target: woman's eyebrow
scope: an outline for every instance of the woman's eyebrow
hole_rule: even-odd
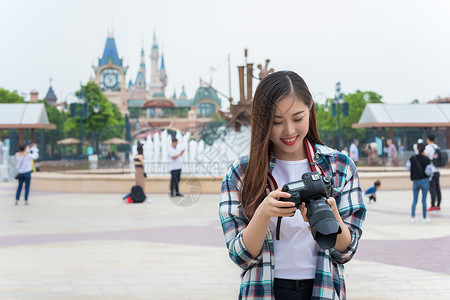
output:
[[[291,115],[294,116],[295,116],[305,112],[304,110],[300,111],[299,111]],[[274,118],[283,118],[283,116],[275,115],[274,114]]]

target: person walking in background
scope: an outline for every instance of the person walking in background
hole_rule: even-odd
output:
[[[397,147],[398,145],[398,154],[403,154],[404,150],[404,147],[401,140],[398,140]]]
[[[396,164],[397,150],[391,138],[386,141],[387,145],[387,146],[384,150],[386,151],[384,152],[388,154],[388,159],[387,166],[392,166]]]
[[[25,191],[24,195],[25,205],[29,204],[28,200],[31,178],[31,173],[33,169],[33,160],[39,159],[39,150],[36,145],[37,144],[32,144],[31,147],[21,144],[19,146],[19,150],[15,155],[17,163],[17,169],[18,175],[17,177],[18,181],[18,185],[16,193],[16,198],[15,205],[18,205],[18,201],[19,201],[23,185],[25,182]]]
[[[440,210],[441,199],[440,178],[440,172],[439,168],[432,164],[432,175],[430,181],[430,189],[429,187],[431,198],[431,207],[428,209],[431,211],[436,210]],[[435,150],[439,147],[435,142],[435,137],[433,134],[429,134],[426,139],[427,145],[424,152],[427,157],[432,161],[435,155]]]
[[[182,165],[182,161],[181,157],[184,153],[184,149],[180,151],[177,149],[178,141],[176,138],[173,138],[171,147],[169,149],[168,153],[170,161],[171,180],[170,183],[170,197],[179,196],[183,196],[179,191],[179,185],[181,173]]]
[[[358,162],[359,157],[359,153],[358,149],[359,141],[358,139],[354,139],[353,143],[350,145],[349,154],[351,159],[356,163]]]
[[[424,152],[425,150],[425,143],[419,143],[417,147],[419,154],[411,156],[411,158],[407,161],[406,166],[406,170],[410,170],[410,177],[413,182],[413,201],[411,211],[411,223],[416,222],[415,214],[416,204],[417,204],[419,191],[422,190],[422,206],[423,222],[427,222],[431,221],[427,217],[427,207],[426,200],[429,187],[429,177],[432,171],[431,168],[431,162]]]
[[[364,149],[364,152],[366,152],[368,156],[368,165],[370,166],[375,165],[379,165],[380,163],[379,157],[378,154],[377,146],[376,142],[371,142],[373,143],[367,143]]]

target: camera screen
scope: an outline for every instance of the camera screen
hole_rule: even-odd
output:
[[[305,185],[303,181],[299,181],[289,184],[289,188],[292,190],[293,189],[297,189],[305,187]]]

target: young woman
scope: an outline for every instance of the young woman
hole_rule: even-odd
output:
[[[432,167],[430,159],[426,156],[425,152],[426,144],[422,142],[417,145],[418,154],[410,157],[406,164],[406,170],[410,170],[410,177],[413,182],[413,201],[411,211],[411,218],[410,223],[416,223],[415,213],[416,207],[418,200],[419,191],[422,190],[422,210],[423,222],[431,222],[427,217],[427,206],[426,201],[429,188],[429,178],[432,173]]]
[[[33,169],[33,160],[39,159],[39,151],[35,143],[30,147],[23,144],[19,145],[19,151],[15,155],[17,163],[18,181],[18,185],[16,193],[16,198],[15,205],[19,205],[18,204],[23,186],[23,183],[25,183],[25,191],[24,195],[25,205],[28,205],[28,198],[30,186],[31,178],[31,173]]]
[[[237,160],[228,168],[222,184],[219,213],[230,257],[242,270],[239,299],[345,299],[346,296],[342,264],[348,262],[356,252],[366,211],[358,175],[354,163],[349,157],[325,146],[319,136],[316,121],[316,114],[313,100],[306,84],[300,76],[290,71],[281,71],[269,75],[261,81],[255,92],[252,110],[252,130],[250,155]],[[283,184],[301,179],[304,172],[318,171],[323,175],[333,178],[334,197],[326,199],[343,231],[338,235],[335,246],[328,250],[321,249],[311,235],[307,221],[305,204],[297,210],[292,202],[279,201],[280,197],[289,198],[290,194],[280,191]],[[279,241],[273,238],[279,216],[283,217]]]
[[[145,195],[145,172],[144,168],[145,166],[143,152],[143,146],[140,142],[137,147],[137,154],[134,158],[135,176],[135,185],[141,186],[142,189]]]

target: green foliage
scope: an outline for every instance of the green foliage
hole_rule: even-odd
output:
[[[9,91],[2,88],[0,88],[0,103],[24,103],[24,98],[21,96],[17,94],[17,91],[9,92]]]
[[[61,112],[55,107],[51,105],[45,100],[39,100],[39,103],[44,103],[46,111],[49,121],[49,123],[56,125],[56,132],[60,132],[63,128],[64,120],[64,116],[62,112]],[[56,145],[56,142],[62,138],[59,134],[55,134],[55,130],[45,130],[44,133],[44,137],[45,141],[47,144]]]
[[[108,101],[108,100],[103,94],[98,86],[93,82],[88,82],[83,88],[83,95],[86,102],[88,103],[89,107],[88,117],[83,119],[83,129],[84,133],[99,132],[99,136],[96,137],[101,140],[108,139],[114,137],[124,137],[124,132],[123,130],[125,121],[116,105]],[[80,117],[82,110],[82,106],[77,104],[77,116],[71,117],[70,110],[66,115],[66,120],[64,124],[64,130],[67,132],[74,132],[76,136],[79,136],[80,128]],[[94,113],[94,107],[97,103],[99,109],[98,113]],[[76,94],[79,96],[79,90]]]
[[[5,89],[1,88],[0,89],[0,103],[24,103],[24,99],[22,96],[18,95],[16,91],[11,92]],[[0,139],[7,138],[9,134],[9,130],[0,130]]]
[[[344,118],[342,111],[342,104],[340,107],[340,115],[341,137],[345,145],[349,144],[352,139],[357,138],[361,140],[365,138],[366,129],[362,128],[356,129],[352,129],[351,127],[353,123],[358,123],[361,117],[363,111],[367,103],[382,103],[382,96],[370,91],[365,92],[358,90],[354,93],[348,94],[343,94],[344,102],[349,103],[349,115]],[[321,105],[317,110],[317,119],[318,127],[322,137],[325,135],[325,139],[337,139],[337,129],[338,127],[337,116],[333,118],[331,106],[333,99],[326,99],[329,105],[329,109],[326,113],[325,109],[324,111],[325,105]]]

